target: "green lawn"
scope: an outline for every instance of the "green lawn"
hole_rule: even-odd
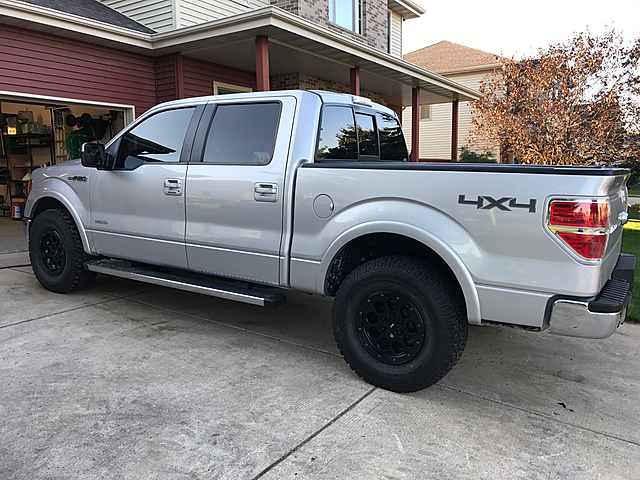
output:
[[[640,258],[640,211],[629,210],[629,221],[624,227],[622,245],[622,252],[636,255],[637,258]],[[634,279],[634,286],[632,304],[627,316],[627,321],[636,323],[640,323],[640,269],[636,268]],[[640,189],[637,195],[640,196]]]
[[[628,186],[628,190],[630,198],[631,197],[640,197],[640,183],[636,183],[636,184]]]

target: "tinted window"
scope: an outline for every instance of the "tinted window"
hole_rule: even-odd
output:
[[[358,159],[357,141],[353,111],[350,107],[328,106],[323,109],[321,129],[317,155],[319,159],[350,159],[354,160]]]
[[[380,142],[380,156],[381,160],[387,160],[408,161],[408,154],[402,130],[398,121],[394,116],[384,113],[378,113],[377,117],[379,130]]]
[[[378,155],[377,138],[375,127],[374,116],[356,113],[356,118],[358,130],[359,148],[360,155],[371,155],[376,156]]]
[[[196,107],[191,107],[160,112],[144,120],[124,135],[121,140],[116,163],[116,168],[127,168],[128,164],[137,164],[141,161],[146,162],[179,162],[182,147],[188,127]]]
[[[225,164],[259,165],[268,164],[272,158],[281,107],[280,103],[261,103],[257,104],[245,104],[221,105],[217,107],[209,132],[205,149],[204,158],[205,162]]]

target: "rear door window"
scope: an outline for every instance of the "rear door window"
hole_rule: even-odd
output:
[[[281,110],[281,103],[272,103],[238,104],[225,104],[217,106],[206,142],[203,161],[209,163],[240,165],[265,165],[270,163],[272,158]]]

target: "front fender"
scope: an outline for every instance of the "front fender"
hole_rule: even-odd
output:
[[[31,219],[41,203],[49,199],[55,200],[62,204],[72,217],[78,229],[83,246],[84,251],[89,254],[91,253],[91,244],[85,226],[89,221],[90,213],[87,207],[76,192],[65,180],[55,177],[49,177],[39,182],[35,183],[33,188],[28,197],[25,207],[25,217]]]
[[[365,235],[380,233],[388,233],[395,234],[410,238],[423,244],[432,250],[447,264],[454,274],[462,290],[466,304],[468,321],[472,324],[481,324],[481,313],[479,297],[475,284],[469,271],[460,257],[447,243],[437,236],[415,225],[393,221],[382,221],[378,220],[359,224],[346,230],[336,237],[327,250],[321,262],[317,279],[317,291],[323,291],[325,280],[332,262],[335,257],[342,248],[354,240]]]

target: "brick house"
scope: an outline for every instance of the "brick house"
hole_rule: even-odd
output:
[[[106,140],[156,103],[186,97],[256,90],[285,89],[321,89],[367,96],[401,113],[403,106],[466,101],[477,96],[470,88],[402,60],[402,22],[422,15],[425,11],[410,0],[11,0],[0,0],[0,130],[3,134],[0,168],[7,167],[11,177],[5,182],[5,200],[26,194],[23,180],[33,167],[65,160],[69,155],[68,137],[81,126],[80,117],[109,124],[102,140]]]
[[[482,80],[496,70],[502,68],[499,56],[451,42],[443,41],[403,55],[404,59],[421,67],[439,74],[471,89],[477,91]],[[447,104],[421,105],[420,113],[419,146],[421,158],[434,159],[455,158],[450,140],[452,133],[452,104]],[[457,146],[470,146],[473,132],[471,102],[463,101],[459,105],[457,132]],[[471,146],[472,150],[480,152],[488,150],[494,153],[496,159],[500,159],[500,145],[491,145],[479,144]],[[412,109],[408,108],[403,112],[405,123],[410,118]],[[407,141],[411,140],[411,131],[406,131]]]

